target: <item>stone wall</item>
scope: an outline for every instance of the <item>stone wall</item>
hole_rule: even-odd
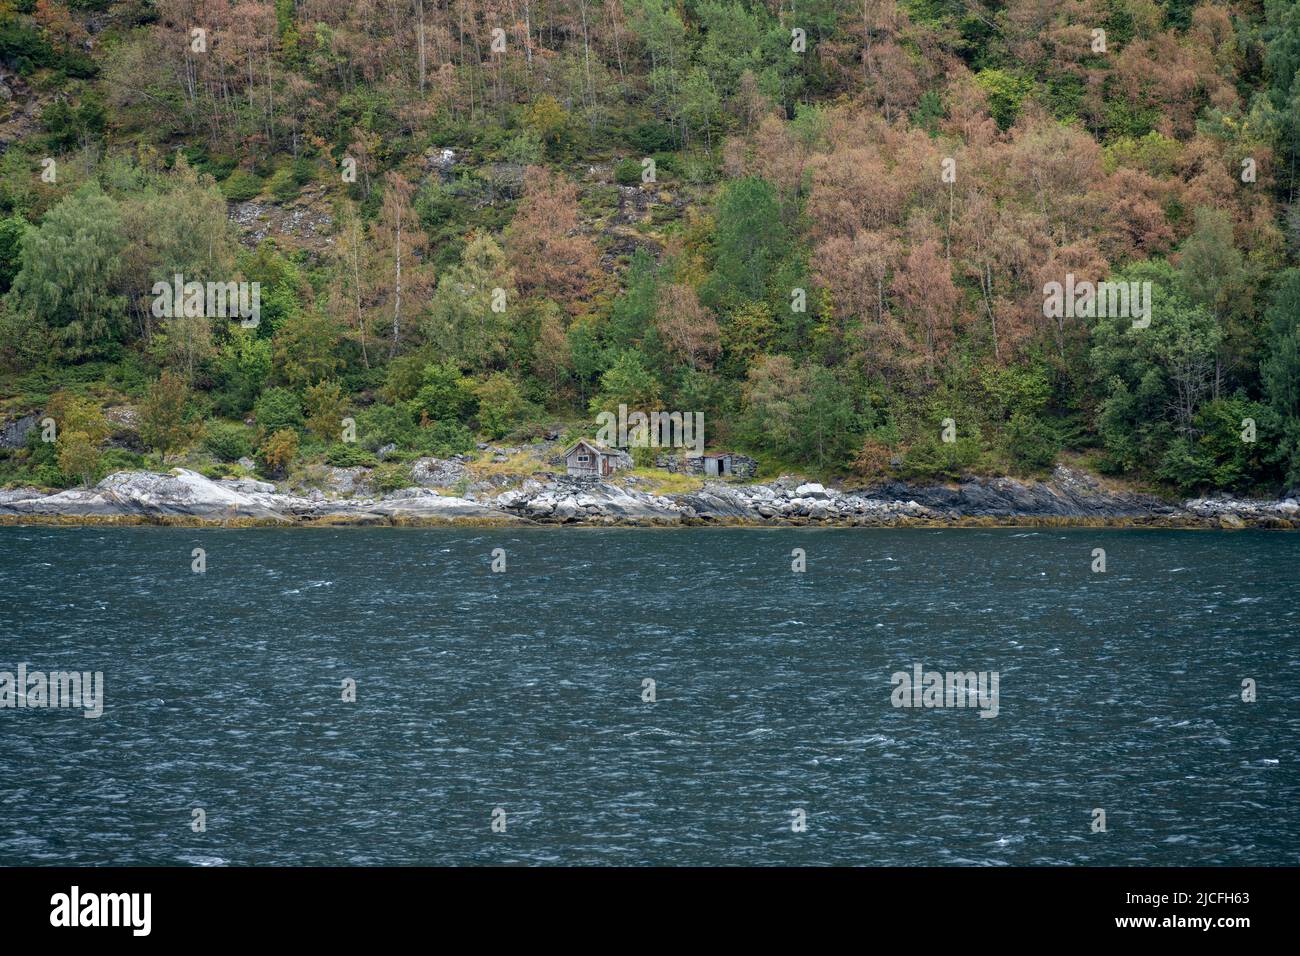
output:
[[[704,476],[704,458],[700,456],[683,456],[671,454],[661,454],[655,458],[655,466],[674,473]],[[753,478],[757,475],[757,461],[747,456],[732,454],[732,473],[726,477]]]

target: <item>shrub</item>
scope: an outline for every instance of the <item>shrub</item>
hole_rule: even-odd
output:
[[[415,428],[409,412],[403,407],[381,404],[375,404],[356,414],[358,443],[364,448],[373,452],[386,445],[391,444],[402,446],[410,443],[414,436]]]
[[[1060,447],[1058,437],[1050,424],[1029,413],[1018,411],[1012,415],[1007,427],[1006,438],[1007,452],[1015,463],[1030,469],[1043,469],[1052,467]]]
[[[885,442],[874,436],[868,435],[852,466],[855,474],[864,478],[877,478],[888,474],[894,454],[892,447]]]
[[[378,461],[372,453],[354,443],[335,443],[329,447],[326,453],[326,459],[329,464],[339,468],[362,467],[375,467]]]
[[[282,477],[298,453],[298,436],[295,431],[288,429],[281,429],[269,435],[258,450],[258,460],[266,474],[273,477]]]
[[[62,472],[56,464],[39,464],[31,469],[32,480],[34,484],[44,488],[54,488],[65,487],[69,483]]]
[[[370,483],[378,492],[383,493],[399,490],[412,485],[408,466],[401,464],[387,464],[378,466],[371,474]]]
[[[273,388],[264,392],[257,400],[254,407],[254,414],[259,428],[268,434],[283,429],[297,430],[303,423],[303,413],[301,401],[293,391],[285,388]]]
[[[445,420],[460,421],[470,413],[475,402],[471,381],[464,377],[457,366],[451,362],[428,364],[422,372],[422,384],[412,402],[412,413],[423,415],[432,420],[441,421]]]
[[[449,457],[456,454],[464,454],[474,449],[476,444],[473,433],[466,427],[454,422],[438,422],[427,427],[419,429],[415,443],[418,450],[437,457]]]
[[[99,474],[108,474],[119,471],[136,470],[144,467],[145,462],[143,456],[123,448],[111,447],[104,451],[100,458]]]
[[[508,162],[526,166],[539,164],[545,159],[545,145],[540,134],[531,130],[525,130],[505,143],[503,150],[503,158]]]
[[[667,124],[659,122],[647,122],[640,125],[629,133],[628,140],[633,146],[646,155],[674,149],[676,145],[676,135],[672,127]]]
[[[307,411],[306,426],[312,434],[326,442],[339,438],[343,425],[344,414],[347,408],[347,399],[337,382],[321,382],[308,388],[305,394]]]
[[[54,50],[36,27],[7,17],[4,23],[0,25],[0,59],[10,65],[21,74],[28,75],[43,67],[53,65],[57,58]]]
[[[968,436],[959,436],[955,442],[943,442],[937,433],[926,432],[921,438],[909,447],[903,457],[900,473],[906,479],[931,479],[942,478],[952,480],[959,478],[975,464],[979,457],[979,443],[975,438]]]
[[[628,158],[619,162],[615,169],[615,181],[622,185],[637,185],[641,184],[642,164],[638,159]]]
[[[204,440],[204,447],[216,457],[223,461],[232,462],[252,455],[252,444],[249,430],[241,424],[217,421],[207,424]]]
[[[270,179],[268,185],[270,191],[275,198],[282,202],[287,202],[295,198],[300,190],[300,186],[291,167],[285,166],[274,173]]]
[[[225,181],[221,186],[221,191],[229,201],[240,202],[250,200],[259,195],[262,189],[262,181],[254,174],[245,170],[235,170]]]

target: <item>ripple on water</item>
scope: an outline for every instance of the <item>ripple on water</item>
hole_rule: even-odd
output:
[[[1299,727],[1300,536],[1129,531],[732,531],[357,529],[324,538],[275,529],[230,532],[148,529],[0,529],[0,575],[11,597],[0,609],[0,665],[103,670],[108,692],[102,719],[64,712],[12,711],[0,743],[0,768],[12,785],[0,793],[0,864],[445,864],[489,863],[1014,864],[1300,864],[1300,773],[1290,756]],[[917,663],[934,670],[999,670],[999,718],[964,710],[892,708],[890,676]],[[208,550],[208,575],[178,574],[178,558],[197,544]],[[1090,810],[1105,806],[1111,826],[1103,841],[1090,834]],[[1088,574],[1092,548],[1105,546],[1112,574]],[[487,571],[493,547],[508,549],[508,573]],[[806,548],[808,571],[789,572],[791,548]],[[1242,678],[1258,681],[1260,703],[1241,701]],[[207,810],[208,832],[190,830],[191,809]],[[808,813],[808,832],[790,832],[793,809]],[[508,820],[507,835],[491,833],[496,807]],[[344,679],[356,681],[356,703],[341,700]]]

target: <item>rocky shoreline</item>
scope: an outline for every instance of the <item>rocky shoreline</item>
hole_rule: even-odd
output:
[[[467,492],[462,498],[418,486],[378,496],[281,492],[271,483],[247,479],[211,479],[181,467],[168,474],[136,471],[111,474],[94,487],[49,494],[36,489],[0,489],[0,524],[151,524],[193,526],[481,525],[672,526],[868,526],[877,527],[1048,526],[1300,529],[1300,501],[1211,497],[1172,503],[1150,495],[1108,490],[1086,473],[1059,466],[1045,482],[1007,478],[971,478],[949,485],[890,482],[842,491],[787,476],[762,484],[707,483],[698,492],[656,495],[630,484],[555,476],[526,478],[517,487]]]

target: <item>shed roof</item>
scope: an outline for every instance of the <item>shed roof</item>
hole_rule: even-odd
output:
[[[575,451],[579,448],[585,446],[590,450],[602,455],[613,455],[617,452],[598,442],[584,438],[577,441],[569,448],[563,452],[563,457],[567,458]]]

